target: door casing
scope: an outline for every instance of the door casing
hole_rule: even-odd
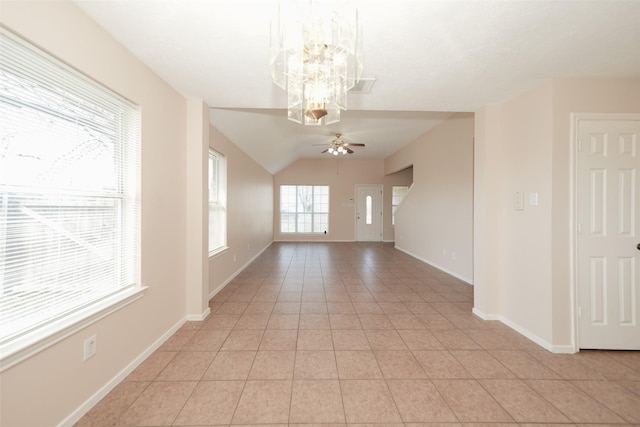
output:
[[[570,230],[570,259],[571,267],[570,272],[571,294],[571,299],[573,303],[571,307],[572,331],[572,350],[577,353],[580,349],[579,335],[579,308],[578,257],[578,174],[579,126],[581,121],[595,121],[599,120],[608,121],[618,121],[640,120],[640,114],[634,113],[571,113],[570,118],[571,122],[570,137],[570,222],[569,226]]]

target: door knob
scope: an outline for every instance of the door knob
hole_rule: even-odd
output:
[[[640,252],[640,243],[638,243],[637,248]]]

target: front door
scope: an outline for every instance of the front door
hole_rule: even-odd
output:
[[[577,172],[576,187],[577,250],[576,254],[577,270],[579,347],[586,349],[640,349],[640,245],[639,231],[640,223],[640,152],[640,120],[606,119],[605,115],[600,119],[586,119],[577,121]]]
[[[380,185],[356,185],[356,241],[383,241],[382,230],[382,221],[383,217],[382,212],[382,195],[383,187]]]

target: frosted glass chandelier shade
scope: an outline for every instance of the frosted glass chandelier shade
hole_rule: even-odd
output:
[[[347,92],[359,81],[362,74],[362,39],[357,10],[345,1],[321,1],[308,0],[298,1],[280,2],[278,14],[271,24],[271,44],[270,67],[273,80],[278,86],[287,91],[288,119],[304,125],[323,125],[335,123],[340,120],[340,111],[347,108]]]

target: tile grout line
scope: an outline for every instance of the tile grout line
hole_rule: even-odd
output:
[[[242,389],[241,389],[230,420],[229,421],[229,425],[233,424],[233,421],[235,417],[243,395],[248,381],[250,373],[253,368],[254,363],[257,356],[257,350],[255,355],[254,353],[253,359],[249,368],[246,374],[246,378],[244,379]],[[220,348],[221,350],[224,345],[224,341]],[[264,337],[264,332],[261,340],[261,342]],[[260,344],[259,342],[258,347],[259,349]],[[226,338],[225,341],[226,343]]]

